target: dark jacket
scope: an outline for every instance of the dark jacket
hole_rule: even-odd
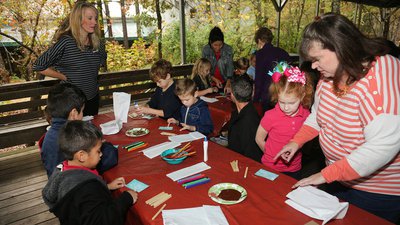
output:
[[[233,62],[233,51],[232,47],[225,43],[224,43],[220,51],[221,55],[218,61],[217,62],[216,56],[214,51],[209,44],[205,45],[202,50],[202,57],[208,59],[211,63],[212,67],[211,70],[211,74],[214,75],[217,65],[218,67],[220,72],[225,81],[227,81],[233,74],[234,69]]]
[[[113,199],[110,192],[107,187],[106,183],[98,176],[86,170],[76,169],[64,171],[61,172],[60,169],[56,169],[50,178],[43,190],[42,195],[45,203],[49,206],[50,212],[54,213],[60,220],[61,225],[78,225],[82,224],[89,225],[123,225],[127,211],[133,203],[133,197],[127,192],[123,192],[118,198]]]
[[[183,105],[181,108],[180,113],[180,117],[179,119],[180,123],[184,123],[188,125],[195,126],[197,131],[207,136],[208,135],[213,132],[213,124],[207,103],[200,99],[198,99],[198,101],[194,104],[188,108],[187,107]]]
[[[263,153],[259,148],[255,140],[256,133],[260,122],[260,117],[253,104],[250,101],[239,113],[235,110],[232,114],[231,118],[229,122],[228,131],[228,148],[237,152],[256,161],[261,162],[261,158]]]
[[[182,104],[179,98],[175,95],[174,90],[175,92],[175,81],[168,89],[163,92],[161,88],[157,87],[149,102],[147,103],[149,106],[151,108],[159,110],[163,110],[164,114],[164,117],[160,117],[160,118],[167,119],[172,117],[176,118],[179,117],[179,109]]]
[[[284,50],[278,47],[274,47],[271,43],[266,43],[261,50],[256,51],[256,59],[257,61],[255,71],[255,88],[254,99],[253,97],[254,102],[261,102],[263,106],[264,111],[265,111],[274,107],[270,103],[270,98],[268,89],[272,81],[272,77],[268,75],[268,71],[272,71],[272,69],[276,66],[277,62],[282,61],[290,62],[290,58],[288,53]]]
[[[61,128],[68,120],[61,118],[52,118],[51,127],[47,132],[44,138],[42,146],[41,157],[43,163],[49,178],[50,176],[58,164],[65,160],[64,156],[60,151],[58,141],[59,132]],[[102,155],[101,159],[96,169],[98,170],[100,174],[113,167],[118,164],[118,149],[114,147],[111,143],[105,142],[101,146]]]
[[[211,84],[211,82],[209,76],[207,76],[206,83],[207,84],[204,84],[200,76],[201,75],[196,75],[193,79],[194,83],[195,82],[197,89],[197,90],[201,91],[202,90],[208,89],[208,88],[212,87]]]

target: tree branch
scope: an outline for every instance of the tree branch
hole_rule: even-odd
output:
[[[23,47],[27,49],[31,52],[36,56],[38,57],[37,53],[31,48],[28,46],[19,41],[15,38],[11,36],[0,31],[0,35],[4,36],[11,39],[16,42]]]

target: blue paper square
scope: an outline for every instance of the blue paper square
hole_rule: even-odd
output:
[[[141,192],[142,191],[148,187],[150,186],[142,182],[135,179],[133,180],[127,184],[126,183],[126,187],[127,187],[137,192]]]
[[[268,171],[263,169],[258,170],[255,174],[256,175],[267,179],[272,181],[276,179],[279,175]]]

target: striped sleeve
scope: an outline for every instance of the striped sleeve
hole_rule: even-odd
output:
[[[341,181],[353,180],[358,178],[367,176],[371,174],[387,164],[395,158],[399,154],[400,146],[400,116],[396,115],[381,114],[365,127],[365,143],[360,146],[345,158],[336,162],[322,170],[322,174],[328,183],[336,180]]]
[[[67,39],[63,38],[62,38],[58,41],[46,51],[34,62],[33,66],[33,70],[36,71],[42,71],[54,66],[59,62],[63,55],[63,53],[67,44]]]

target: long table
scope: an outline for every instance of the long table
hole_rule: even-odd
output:
[[[151,219],[158,210],[144,202],[162,191],[173,195],[170,199],[166,201],[166,209],[174,209],[194,207],[205,205],[219,205],[208,197],[208,189],[215,184],[226,182],[239,184],[247,190],[247,197],[243,202],[233,205],[220,205],[230,225],[241,224],[262,225],[267,224],[298,225],[304,224],[312,220],[320,224],[322,222],[302,214],[285,203],[287,193],[291,191],[291,186],[297,181],[281,173],[274,182],[255,176],[254,173],[261,168],[267,169],[263,165],[216,144],[209,142],[209,159],[206,163],[212,168],[203,172],[212,180],[208,183],[185,190],[181,185],[166,176],[170,172],[199,163],[203,160],[203,153],[202,140],[193,141],[191,145],[195,148],[197,154],[186,159],[183,163],[176,165],[169,165],[159,157],[149,159],[138,151],[128,152],[121,147],[138,140],[149,143],[149,146],[168,141],[168,137],[160,134],[159,126],[166,126],[166,121],[156,118],[150,120],[144,119],[134,119],[128,118],[128,123],[124,124],[122,130],[116,135],[103,136],[106,140],[119,145],[119,164],[105,173],[103,178],[109,182],[118,177],[124,177],[127,182],[136,179],[149,185],[148,188],[139,193],[138,201],[128,212],[126,224],[149,224],[158,225],[163,223],[161,214],[153,220]],[[385,225],[391,223],[351,205],[344,219],[338,220],[333,220],[328,224],[365,225]],[[134,127],[142,127],[151,130],[148,135],[135,138],[125,136],[125,131]],[[93,123],[97,125],[115,119],[112,113],[95,116]],[[234,173],[229,163],[234,160],[238,160],[240,172]],[[186,132],[179,132],[179,127],[174,127],[173,133],[181,134]],[[247,178],[243,177],[246,166],[249,168]],[[124,189],[114,191],[115,196],[120,194]]]

